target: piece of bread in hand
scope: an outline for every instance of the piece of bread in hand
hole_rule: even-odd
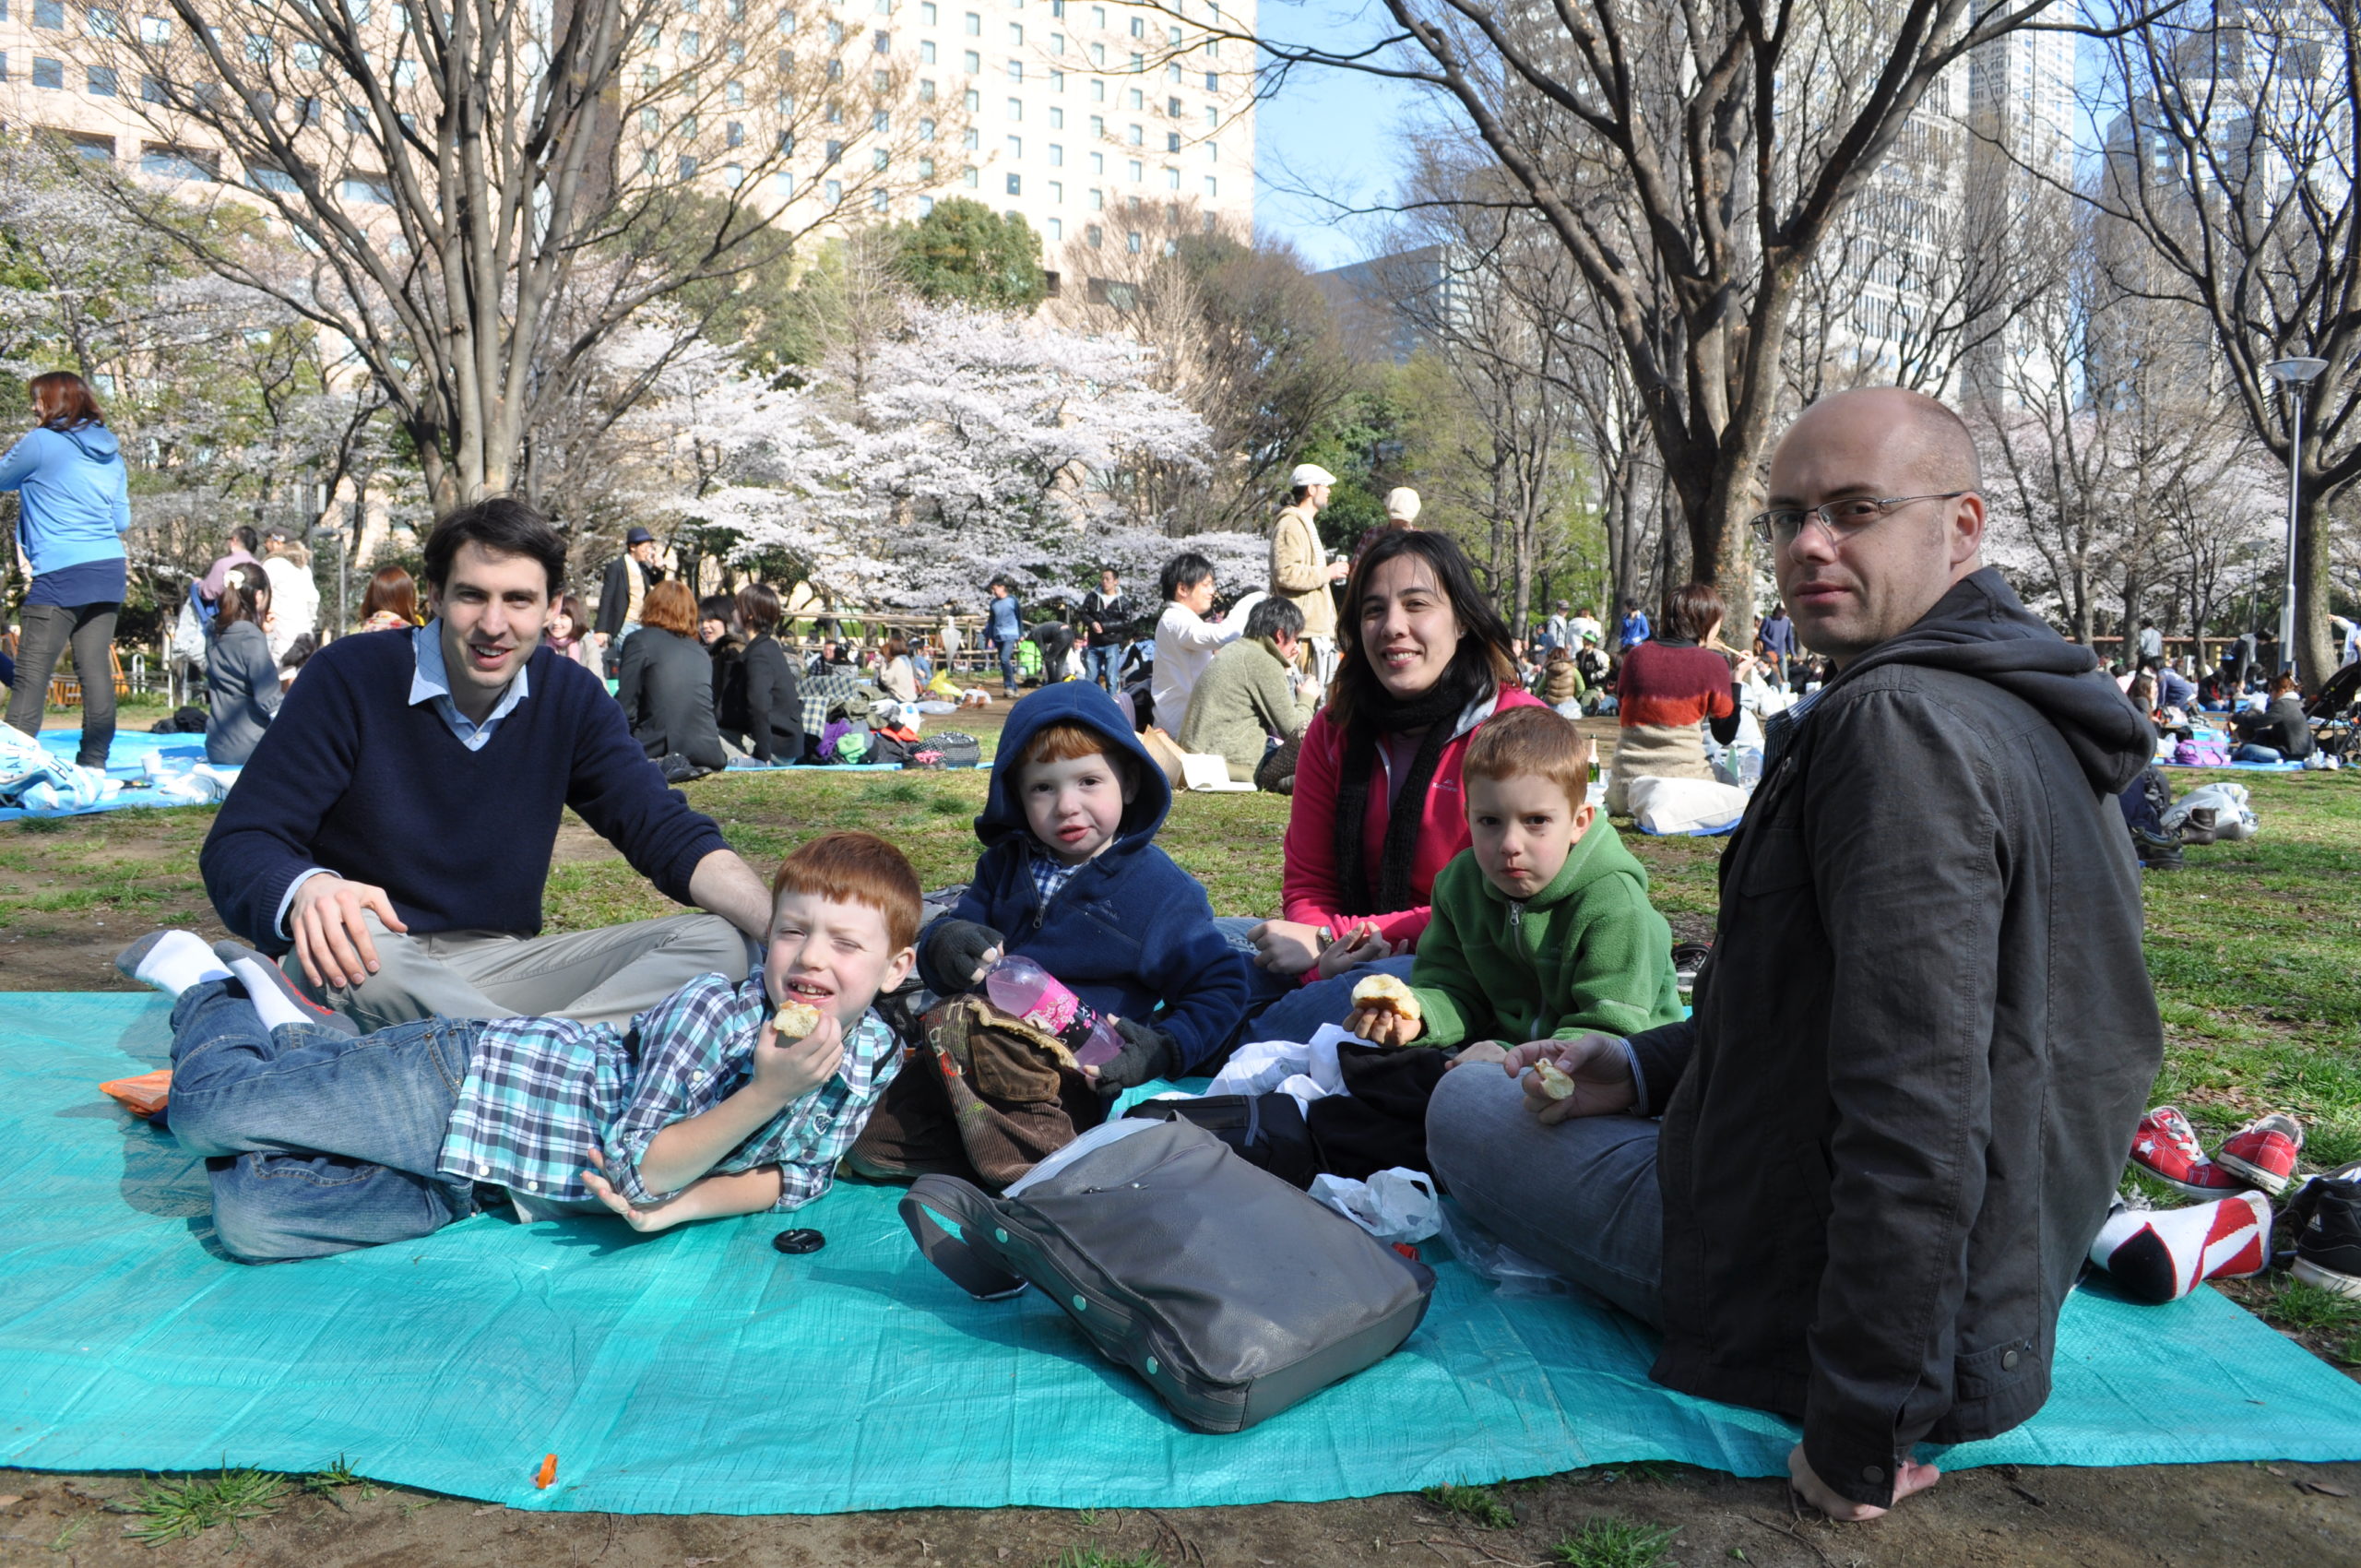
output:
[[[821,1015],[817,1009],[805,1003],[790,1001],[779,1006],[772,1021],[776,1035],[783,1041],[805,1039],[816,1029],[821,1020]]]
[[[1543,1059],[1534,1065],[1542,1090],[1553,1100],[1561,1100],[1571,1096],[1576,1088],[1575,1081],[1561,1070],[1556,1063]]]
[[[1390,1013],[1414,1023],[1422,1020],[1421,1008],[1410,987],[1403,980],[1389,974],[1378,973],[1360,980],[1352,991],[1351,1001],[1356,1008],[1372,1012]]]

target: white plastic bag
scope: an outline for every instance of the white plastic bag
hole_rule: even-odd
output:
[[[1432,1177],[1424,1172],[1398,1167],[1378,1171],[1363,1182],[1324,1173],[1313,1178],[1309,1195],[1358,1225],[1382,1243],[1417,1243],[1436,1235],[1440,1228],[1440,1206]]]
[[[1344,1089],[1336,1050],[1340,1041],[1358,1041],[1357,1038],[1336,1025],[1323,1025],[1310,1043],[1275,1040],[1252,1042],[1240,1047],[1209,1083],[1205,1095],[1257,1095],[1282,1089],[1308,1101]]]
[[[2251,808],[2248,787],[2231,780],[2203,784],[2173,802],[2161,815],[2160,824],[2167,834],[2177,834],[2196,809],[2213,809],[2217,816],[2216,838],[2234,841],[2250,837],[2259,830],[2259,820]]]
[[[1627,801],[1639,826],[1645,832],[1660,835],[1677,835],[1715,831],[1736,824],[1746,809],[1748,796],[1742,789],[1708,779],[1647,777],[1634,778],[1628,787]]]

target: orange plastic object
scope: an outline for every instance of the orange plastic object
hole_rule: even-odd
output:
[[[151,1118],[166,1109],[172,1073],[168,1068],[99,1085],[101,1092],[120,1101],[131,1113],[143,1118]]]
[[[545,1455],[538,1472],[535,1482],[537,1489],[546,1489],[553,1483],[557,1470],[558,1457],[554,1453]]]

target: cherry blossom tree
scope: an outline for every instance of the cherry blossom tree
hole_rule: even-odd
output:
[[[1199,416],[1153,385],[1154,355],[1135,341],[1063,331],[1032,321],[953,306],[911,305],[899,330],[865,354],[858,391],[837,353],[799,383],[770,386],[738,374],[653,401],[647,418],[685,417],[677,439],[714,455],[713,482],[683,504],[695,521],[736,534],[740,557],[785,557],[829,601],[881,608],[930,609],[974,599],[990,577],[1005,575],[1028,597],[1078,590],[1104,563],[1141,581],[1180,547],[1204,552],[1232,587],[1260,586],[1267,546],[1251,535],[1201,534],[1178,542],[1123,504],[1121,477],[1132,464],[1204,469],[1211,457],[1208,430]]]

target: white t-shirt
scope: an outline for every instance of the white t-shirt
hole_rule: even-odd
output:
[[[273,555],[260,563],[270,586],[271,627],[267,642],[274,659],[283,658],[299,636],[316,631],[320,595],[311,572],[285,557]]]
[[[1603,638],[1604,631],[1599,621],[1585,614],[1578,614],[1569,619],[1566,624],[1569,640],[1566,646],[1578,648],[1585,635],[1597,635]]]
[[[1220,647],[1239,637],[1245,622],[1235,614],[1219,624],[1209,623],[1180,603],[1167,601],[1155,630],[1156,658],[1151,689],[1156,723],[1174,734],[1184,719],[1195,683]]]

